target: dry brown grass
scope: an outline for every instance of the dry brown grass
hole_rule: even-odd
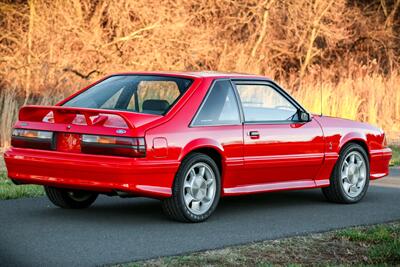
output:
[[[9,130],[19,105],[30,103],[53,103],[101,76],[114,72],[141,70],[212,70],[244,72],[262,74],[278,80],[312,111],[319,112],[319,87],[324,87],[324,111],[328,114],[368,121],[391,131],[399,131],[400,75],[398,71],[400,56],[400,0],[285,0],[199,0],[135,0],[96,1],[82,0],[0,0],[0,98],[1,102],[0,143],[7,146]]]
[[[393,74],[386,78],[381,75],[373,74],[371,75],[361,76],[356,79],[346,77],[341,79],[338,83],[329,82],[309,81],[305,82],[300,90],[294,91],[294,96],[309,110],[315,113],[321,113],[320,89],[323,93],[323,104],[322,108],[323,114],[328,114],[355,120],[366,121],[370,123],[385,128],[391,134],[400,132],[400,90],[399,86],[400,78],[400,74]]]

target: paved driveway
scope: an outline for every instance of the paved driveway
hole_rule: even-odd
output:
[[[186,224],[169,221],[163,215],[158,201],[140,198],[126,199],[100,197],[89,210],[63,210],[52,206],[46,198],[27,199],[0,201],[0,266],[91,266],[124,262],[184,253],[300,234],[323,231],[357,225],[381,223],[400,219],[400,189],[393,185],[386,187],[373,185],[370,189],[366,198],[355,206],[327,203],[319,190],[273,193],[253,196],[224,199],[208,222],[197,224]],[[384,178],[397,183],[400,179],[398,170],[394,170],[391,178]]]

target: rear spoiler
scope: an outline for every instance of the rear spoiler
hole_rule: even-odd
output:
[[[45,117],[49,115],[50,112],[52,112],[54,123],[72,123],[76,116],[77,115],[83,115],[86,121],[86,125],[103,125],[108,119],[107,115],[111,115],[116,116],[122,119],[130,130],[135,128],[131,121],[125,116],[124,112],[119,111],[98,109],[80,108],[74,107],[52,106],[48,106],[28,105],[22,107],[19,112],[19,120],[21,121],[44,122]]]

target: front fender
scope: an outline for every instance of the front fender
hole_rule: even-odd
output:
[[[342,136],[339,142],[338,150],[338,154],[340,152],[344,145],[351,141],[358,141],[364,143],[366,148],[368,149],[367,154],[369,154],[369,148],[367,144],[367,138],[365,134],[366,133],[358,132],[350,132]]]

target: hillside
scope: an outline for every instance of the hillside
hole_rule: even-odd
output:
[[[177,0],[173,1],[137,0],[94,1],[82,0],[54,0],[6,1],[2,0],[0,6],[0,144],[7,145],[10,127],[15,119],[18,107],[25,103],[51,104],[72,92],[107,74],[114,72],[141,70],[209,70],[234,71],[261,74],[277,80],[299,99],[311,111],[320,112],[320,88],[324,91],[323,102],[324,113],[373,123],[392,133],[400,132],[400,0],[286,0],[247,1],[219,0]]]

